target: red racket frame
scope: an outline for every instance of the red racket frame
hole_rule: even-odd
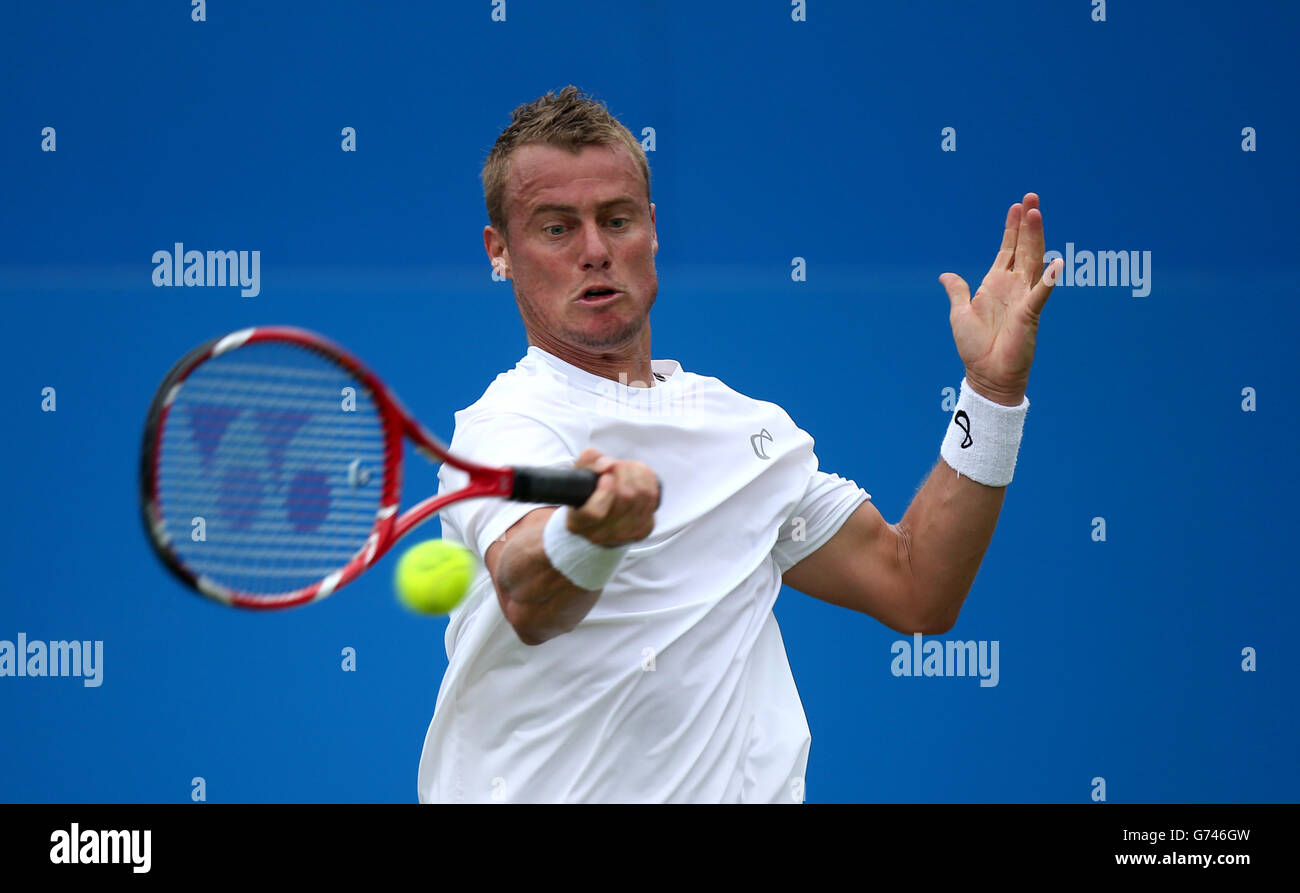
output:
[[[486,497],[511,497],[515,487],[515,468],[483,466],[454,455],[404,408],[394,393],[356,357],[324,336],[303,329],[285,326],[263,326],[240,330],[201,345],[182,358],[167,375],[154,398],[146,425],[141,468],[142,504],[144,519],[150,542],[165,565],[191,588],[221,603],[235,607],[264,610],[282,609],[319,600],[343,588],[386,554],[397,541],[447,505],[464,499]],[[165,523],[158,497],[157,476],[162,435],[170,408],[186,378],[203,362],[244,346],[264,342],[287,342],[314,351],[339,365],[365,386],[381,418],[384,432],[385,462],[383,486],[374,528],[361,548],[340,570],[306,587],[277,595],[256,595],[235,591],[195,573],[178,558],[165,535]],[[409,438],[432,462],[445,462],[469,474],[470,484],[452,493],[429,497],[397,516],[401,491],[404,438]]]

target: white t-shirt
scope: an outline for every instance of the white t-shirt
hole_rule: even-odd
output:
[[[583,371],[532,345],[513,370],[499,375],[477,402],[457,414],[451,451],[483,464],[571,467],[584,448],[645,463],[661,477],[662,499],[652,535],[632,546],[593,608],[575,629],[537,646],[524,646],[504,616],[488,572],[481,569],[463,602],[451,615],[445,637],[448,661],[420,762],[417,793],[421,802],[802,802],[810,734],[773,611],[783,572],[824,544],[869,495],[853,482],[819,471],[812,439],[776,404],[744,397],[716,379],[686,372],[674,361],[653,361],[654,387],[635,387]],[[479,556],[514,523],[539,506],[486,497],[453,504],[441,513],[444,538],[463,543]],[[440,493],[464,487],[467,475],[444,464],[440,472]]]

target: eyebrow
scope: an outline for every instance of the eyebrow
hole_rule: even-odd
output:
[[[579,209],[575,206],[550,203],[540,205],[533,209],[529,219],[544,213],[555,212],[573,214],[579,213]],[[603,211],[616,206],[628,204],[637,205],[637,200],[630,196],[621,196],[601,203],[597,206],[597,211]]]

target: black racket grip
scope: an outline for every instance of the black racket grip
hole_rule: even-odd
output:
[[[514,487],[509,498],[516,501],[531,503],[554,504],[581,507],[596,489],[599,477],[596,473],[587,469],[567,469],[524,467],[514,467]]]

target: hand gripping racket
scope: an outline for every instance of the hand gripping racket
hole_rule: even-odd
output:
[[[235,332],[194,348],[170,370],[152,400],[144,432],[140,464],[141,512],[150,541],[159,558],[179,579],[198,592],[229,606],[258,609],[280,609],[324,598],[343,587],[380,559],[396,542],[448,504],[469,498],[496,497],[531,503],[582,506],[594,491],[599,477],[590,470],[483,466],[452,454],[405,410],[393,393],[355,357],[316,333],[289,327],[256,327]],[[408,437],[430,461],[447,463],[469,474],[469,484],[454,492],[427,498],[398,516],[404,441]]]

